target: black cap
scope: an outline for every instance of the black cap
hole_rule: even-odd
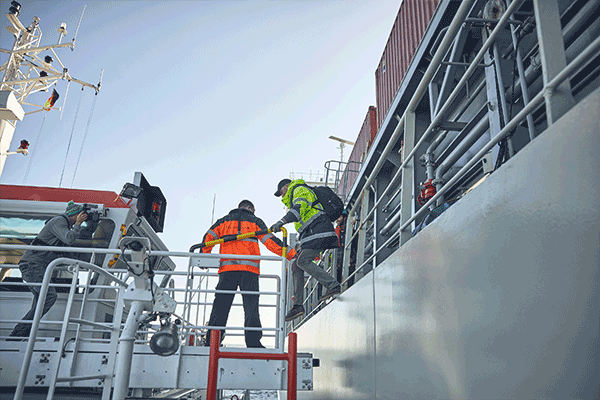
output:
[[[287,179],[283,179],[279,182],[277,190],[274,194],[276,197],[280,197],[281,196],[280,192],[282,187],[292,182],[291,180],[286,178]]]

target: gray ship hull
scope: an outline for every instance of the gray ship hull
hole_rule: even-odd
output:
[[[600,93],[597,89],[455,205],[298,329],[299,347],[321,359],[321,367],[314,370],[314,392],[298,394],[301,399],[421,399],[509,398],[600,399],[600,350],[598,342],[600,307],[599,267],[600,263]]]

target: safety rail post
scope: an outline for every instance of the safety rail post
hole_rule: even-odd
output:
[[[191,256],[188,260],[188,267],[186,277],[186,281],[184,299],[183,313],[181,314],[190,322],[191,306],[191,299],[192,295],[189,292],[191,286],[193,291],[193,281],[192,260]],[[189,328],[185,328],[182,333],[187,337],[189,333]],[[185,314],[187,310],[187,315]]]
[[[217,388],[218,365],[219,359],[223,358],[234,359],[276,360],[288,361],[287,376],[287,400],[296,400],[297,394],[297,334],[293,332],[288,333],[288,353],[277,353],[273,354],[269,353],[233,352],[222,352],[219,350],[220,340],[220,330],[214,330],[211,334],[207,388],[207,400],[216,400]]]

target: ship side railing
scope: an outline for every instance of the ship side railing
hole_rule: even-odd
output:
[[[418,142],[411,146],[416,135],[415,116],[417,106],[424,95],[435,72],[443,63],[443,57],[455,39],[467,17],[470,6],[475,1],[465,1],[450,26],[420,84],[398,124],[376,167],[367,180],[361,191],[362,196],[368,191],[381,167],[396,141],[402,136],[404,137],[404,153],[408,152],[397,172],[389,181],[394,182],[401,178],[404,170],[414,168],[417,149],[427,141],[438,129],[449,109],[476,69],[480,67],[481,60],[493,44],[498,33],[510,23],[512,14],[524,1],[514,0],[510,4],[477,54],[467,67],[465,72],[437,113]],[[422,217],[443,200],[446,193],[489,153],[492,148],[502,140],[507,138],[521,122],[531,116],[532,112],[545,103],[547,109],[556,108],[555,102],[562,94],[558,88],[593,56],[597,55],[600,49],[600,38],[596,38],[564,68],[550,76],[548,72],[548,63],[552,61],[541,57],[544,80],[544,86],[524,107],[463,166],[446,182],[442,183],[436,193],[415,212],[410,212],[410,200],[403,203],[407,204],[399,210],[400,227],[350,274],[345,266],[344,285],[365,266],[371,265],[378,254],[396,241],[402,245],[412,237],[410,229],[418,218]],[[361,223],[358,229],[353,230],[350,217],[354,216],[360,208],[358,203],[350,210],[347,231],[351,233],[345,249],[347,253],[350,249],[351,241],[356,238],[365,222],[371,218],[388,194],[392,196],[398,195],[411,197],[412,193],[402,193],[401,189],[395,194],[390,193],[394,187],[391,183],[379,197],[378,201],[370,207],[369,213],[361,219]],[[538,24],[546,26],[550,23],[539,19]],[[561,115],[555,114],[552,119],[556,120]],[[545,38],[546,46],[552,45]],[[404,182],[403,187],[412,187]],[[549,117],[549,125],[554,121]]]
[[[40,294],[17,386],[16,399],[22,395],[40,325],[61,325],[61,331],[57,346],[64,352],[73,341],[70,376],[58,377],[58,365],[50,383],[52,394],[57,383],[85,380],[104,380],[104,387],[118,386],[112,380],[118,360],[116,356],[120,335],[124,335],[122,319],[129,311],[123,295],[133,283],[127,284],[134,276],[130,271],[122,269],[104,269],[84,261],[60,257],[48,266],[42,283],[11,283],[9,285],[40,286]],[[274,338],[274,348],[251,350],[273,354],[284,354],[284,340],[285,289],[284,285],[288,261],[284,258],[275,256],[247,256],[161,251],[151,251],[151,256],[189,258],[187,271],[153,271],[154,276],[168,276],[174,281],[183,280],[183,285],[168,285],[162,289],[176,302],[176,311],[170,314],[179,320],[178,338],[180,347],[202,345],[199,340],[199,333],[210,328],[205,322],[206,308],[213,304],[206,299],[199,301],[202,295],[221,293],[257,294],[257,292],[227,291],[208,289],[208,279],[219,275],[214,270],[218,268],[218,261],[221,257],[281,262],[281,276],[274,274],[260,274],[260,279],[273,281],[276,290],[258,291],[259,299],[275,297],[275,302],[258,301],[260,309],[275,309],[274,324],[258,328],[249,328],[241,326],[227,326],[224,330],[236,332],[228,336],[242,336],[247,330],[259,330],[266,332],[264,336]],[[80,344],[85,341],[107,344],[108,369],[106,373],[92,376],[73,376]],[[85,304],[89,302],[88,295],[101,290],[117,291],[113,299],[100,299],[114,305],[114,315],[112,323],[82,319]],[[63,321],[42,321],[42,309],[49,287],[69,287]],[[120,254],[123,258],[131,254],[132,250],[69,248],[0,244],[0,250],[41,250],[65,253]],[[160,329],[147,322],[135,330],[135,343],[139,345],[148,344],[154,332]],[[55,284],[49,282],[55,269],[67,269],[73,276],[71,284]],[[107,278],[110,284],[96,285],[91,283],[92,272]],[[84,326],[93,328],[92,332],[110,332],[110,338],[85,337],[92,333],[84,330]],[[78,318],[71,318],[74,303],[80,303],[80,313]],[[82,272],[88,273],[84,284],[78,282]],[[1,325],[22,322],[17,320],[2,320]],[[232,307],[241,307],[242,303],[233,303]],[[201,308],[205,313],[200,317]],[[176,356],[182,357],[180,350]],[[69,329],[74,324],[77,328]]]
[[[342,285],[345,290],[416,235],[416,225],[437,207],[461,197],[502,165],[492,157],[499,158],[497,145],[506,144],[507,159],[516,154],[513,135],[517,132],[525,147],[576,104],[573,93],[586,93],[582,88],[597,81],[593,64],[600,52],[600,39],[593,25],[584,22],[598,5],[596,0],[569,5],[580,9],[567,11],[576,16],[562,27],[558,1],[533,0],[533,13],[519,12],[524,0],[507,1],[507,8],[497,19],[486,19],[479,16],[485,1],[465,0],[460,3],[449,25],[441,30],[431,52],[431,58],[414,89],[410,88],[405,107],[391,107],[378,133],[391,132],[389,138],[379,143],[375,140],[363,165],[348,198],[348,214],[343,258]],[[485,31],[469,62],[464,62],[462,51],[468,32],[475,25]],[[491,80],[501,81],[501,60],[510,56],[515,60],[513,69],[519,76],[514,76],[512,85],[504,84],[491,85]],[[435,189],[419,204],[416,200],[423,187],[418,183],[416,171],[419,159],[424,166],[422,174]],[[530,34],[536,38],[527,45],[529,65],[525,70],[522,37]],[[308,317],[323,306],[306,302]],[[428,94],[430,114],[423,120],[423,104]],[[564,42],[577,43],[577,49],[569,47],[568,63]],[[500,49],[498,42],[500,35],[511,44]],[[316,283],[311,277],[305,287],[313,291]],[[518,102],[514,117],[506,111]],[[569,82],[574,79],[581,82],[573,90]],[[579,77],[587,67],[589,79]],[[541,79],[535,77],[536,68],[541,69]],[[396,104],[402,92],[398,90]],[[438,98],[430,99],[438,91]],[[584,29],[591,29],[588,36]],[[494,95],[498,100],[490,102]]]
[[[408,168],[415,169],[415,156],[419,148],[438,127],[448,109],[479,64],[486,52],[494,42],[495,37],[506,25],[512,13],[524,0],[517,0],[513,1],[497,23],[494,29],[477,54],[468,66],[466,71],[434,118],[426,129],[420,140],[415,144],[416,132],[416,110],[423,96],[427,93],[429,84],[437,71],[442,65],[445,55],[455,40],[476,1],[472,0],[463,2],[449,26],[405,111],[401,117],[397,116],[398,122],[394,131],[375,167],[368,177],[358,197],[364,197],[370,189],[392,149],[401,138],[403,138],[403,160],[397,171],[391,179],[389,184],[378,197],[368,213],[361,218],[358,229],[353,230],[352,219],[361,206],[358,202],[350,209],[347,228],[348,237],[346,241],[344,271],[348,270],[350,246],[368,220],[372,219],[377,209],[396,186],[391,184],[402,179],[398,194],[402,197],[401,201],[402,205],[397,212],[402,226],[395,232],[355,269],[352,274],[346,274],[343,284],[347,284],[349,280],[366,266],[371,264],[375,258],[382,250],[387,249],[392,242],[399,241],[400,246],[410,239],[412,233],[405,230],[417,218],[425,214],[439,197],[451,186],[447,184],[437,193],[435,198],[431,199],[416,212],[412,213],[412,190],[402,190],[402,188],[413,188],[414,182],[408,182],[408,176],[403,176],[403,171]],[[463,168],[455,177],[455,181],[466,173],[469,169]],[[482,157],[474,157],[471,161],[473,166]],[[505,136],[509,131],[505,130],[501,137]]]

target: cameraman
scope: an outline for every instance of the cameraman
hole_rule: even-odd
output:
[[[83,206],[70,201],[67,205],[65,212],[47,221],[45,225],[30,245],[41,246],[66,247],[73,245],[80,232],[82,222],[87,219],[87,215],[83,210]],[[23,281],[27,283],[42,283],[46,268],[52,261],[62,256],[60,252],[39,250],[26,250],[18,263],[21,272]],[[40,286],[28,286],[29,290],[33,293],[33,301],[31,309],[22,319],[26,321],[33,320],[40,291]],[[31,323],[27,322],[22,322],[17,324],[9,336],[20,337],[28,337],[31,330]],[[56,301],[57,295],[54,287],[49,287],[43,308],[42,316],[47,313]]]

